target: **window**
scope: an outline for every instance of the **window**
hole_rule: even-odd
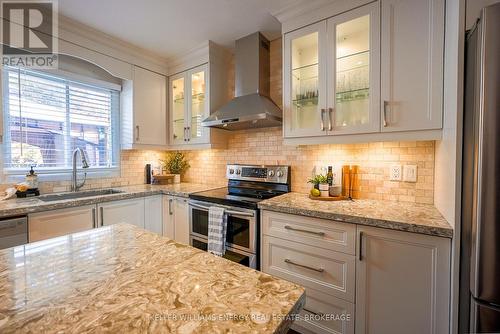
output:
[[[3,74],[4,131],[3,158],[4,172],[14,174],[24,172],[31,166],[36,166],[39,172],[53,173],[64,172],[71,168],[72,152],[79,147],[85,151],[90,167],[89,171],[117,169],[119,159],[119,88],[114,84],[89,80],[96,84],[88,84],[82,80],[73,80],[67,75],[54,75],[43,72],[10,67],[4,67]]]

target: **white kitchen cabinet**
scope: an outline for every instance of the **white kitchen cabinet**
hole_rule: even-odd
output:
[[[379,7],[378,3],[372,3],[286,34],[284,38],[284,138],[303,137],[329,136],[378,132],[380,128],[380,108],[379,104],[380,88],[379,84],[380,76],[379,58],[380,54]]]
[[[163,196],[163,235],[180,243],[189,244],[189,209],[187,199],[173,196]]]
[[[228,51],[212,42],[208,42],[197,52],[173,60],[169,65],[172,73],[169,77],[169,110],[168,125],[169,131],[168,142],[171,149],[198,149],[221,148],[227,147],[226,138],[226,131],[201,126],[201,122],[223,105],[228,102],[228,66],[230,55]]]
[[[29,214],[28,217],[29,242],[33,242],[47,239],[92,229],[96,226],[96,205],[87,205],[89,206],[76,207]]]
[[[355,267],[355,244],[356,226],[351,224],[263,210],[261,214],[262,229],[261,244],[262,271],[281,278],[300,284],[306,288],[306,304],[301,313],[302,318],[293,324],[293,329],[303,333],[341,333],[350,334],[354,333]],[[339,315],[338,319],[329,319],[321,318],[321,314],[330,315]]]
[[[162,208],[163,195],[156,195],[154,196],[145,197],[144,202],[145,209],[144,214],[145,219],[144,220],[146,230],[162,235],[163,233],[163,229],[162,225],[163,225],[162,217],[163,213]]]
[[[163,235],[171,239],[175,239],[174,205],[173,202],[175,197],[169,196],[164,195],[163,198]]]
[[[325,295],[315,290],[306,287],[306,302],[300,313],[300,317],[292,325],[292,329],[304,334],[354,334],[354,318],[355,308],[354,304],[338,298],[332,297],[325,298]],[[336,316],[340,320],[334,321],[322,317],[322,315]]]
[[[145,229],[145,205],[144,198],[137,199],[132,199],[108,202],[97,205],[98,211],[98,226],[106,226],[121,223],[125,223],[135,225],[141,228]]]
[[[190,244],[189,235],[189,209],[188,202],[186,198],[180,198],[178,197],[174,199],[175,233],[175,240],[182,243],[186,244]]]
[[[409,333],[449,333],[450,281],[450,239],[424,235],[363,226],[357,226],[357,233],[360,240],[358,258],[356,264],[356,333]]]
[[[283,84],[284,108],[284,137],[325,136],[327,132],[324,118],[324,114],[327,102],[327,73],[326,69],[327,31],[326,21],[322,21],[289,33],[284,36],[284,80]]]
[[[177,74],[170,78],[169,82],[170,100],[170,111],[171,143],[175,145],[184,144],[191,144],[208,143],[210,133],[209,128],[201,127],[201,122],[210,115],[209,104],[207,100],[209,83],[209,78],[208,65],[206,64],[184,72]]]
[[[445,0],[381,0],[381,87],[382,131],[387,132],[417,130],[438,129],[442,128],[443,102],[444,21]]]
[[[121,96],[122,126],[122,148],[126,149],[141,148],[165,148],[167,144],[167,100],[166,96],[167,92],[167,81],[166,77],[160,74],[135,66],[133,70],[133,80],[125,80],[123,84]]]
[[[448,333],[449,328],[451,239],[446,238],[365,226],[262,210],[261,214],[262,230],[261,241],[262,271],[306,287],[306,304],[301,313],[302,318],[293,324],[293,329],[303,333],[385,333]],[[321,315],[338,315],[337,320],[321,318]]]
[[[443,111],[443,67],[445,8],[445,0],[380,0],[361,5],[367,1],[352,1],[351,9],[347,0],[336,5],[326,2],[322,12],[318,9],[304,14],[300,17],[289,18],[282,22],[284,28],[283,41],[284,50],[283,67],[284,143],[295,145],[364,142],[377,141],[430,140],[441,139]]]

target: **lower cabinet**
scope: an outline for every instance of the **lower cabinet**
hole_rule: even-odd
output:
[[[334,221],[280,213],[263,210],[261,214],[262,230],[262,271],[299,284],[306,288],[306,302],[300,318],[291,327],[300,333],[382,333],[386,334],[415,333],[449,333],[450,283],[450,262],[451,240],[446,238],[338,222]]]
[[[131,224],[141,228],[145,228],[145,209],[144,198],[137,199],[123,200],[102,203],[97,205],[98,211],[98,226],[106,226],[121,223]]]
[[[173,196],[163,196],[163,235],[176,241],[182,243],[189,244],[189,209],[187,199]]]
[[[121,223],[131,224],[163,236],[163,217],[169,217],[163,214],[163,195],[151,196],[117,201],[107,202],[95,205],[78,206],[65,209],[47,211],[28,214],[28,236],[29,242],[33,242],[48,239],[79,232],[102,226],[106,226]],[[178,231],[181,242],[190,241],[185,237],[181,238],[185,233],[187,225],[187,234],[189,237],[189,224],[187,212],[187,201],[173,197],[175,203],[178,220],[181,222]]]
[[[29,214],[28,217],[28,228],[29,242],[33,242],[47,239],[65,235],[91,229],[96,226],[96,205],[89,205],[87,206],[76,207]]]
[[[356,333],[409,333],[449,333],[450,277],[450,255],[451,239],[363,226],[358,226],[357,233],[360,244],[356,269]]]
[[[161,235],[163,234],[162,229],[162,209],[163,195],[154,195],[156,196],[145,197],[144,201],[145,211],[144,210],[145,228],[146,230]]]

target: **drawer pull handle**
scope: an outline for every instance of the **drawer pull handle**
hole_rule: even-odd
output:
[[[303,310],[316,316],[321,316],[325,315],[323,313],[315,312],[309,309],[305,308],[303,308]]]
[[[285,229],[300,232],[314,234],[319,236],[323,236],[326,234],[323,232],[314,231],[308,230],[295,228],[291,226],[287,225],[284,226]]]
[[[359,235],[359,261],[363,261],[363,254],[362,256],[363,250],[363,246],[362,248],[363,244],[362,245],[363,241],[363,232],[360,232]]]
[[[311,270],[318,272],[324,272],[324,269],[322,268],[316,268],[305,265],[304,265],[297,263],[296,263],[289,259],[285,259],[284,262],[286,263],[300,267]]]
[[[96,220],[96,209],[94,208],[92,208],[92,220],[93,228],[96,228],[97,227]]]

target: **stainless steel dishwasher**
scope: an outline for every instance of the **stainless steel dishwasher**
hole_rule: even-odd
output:
[[[0,249],[3,249],[16,246],[21,245],[28,243],[28,232],[27,217],[19,217],[0,219]]]

